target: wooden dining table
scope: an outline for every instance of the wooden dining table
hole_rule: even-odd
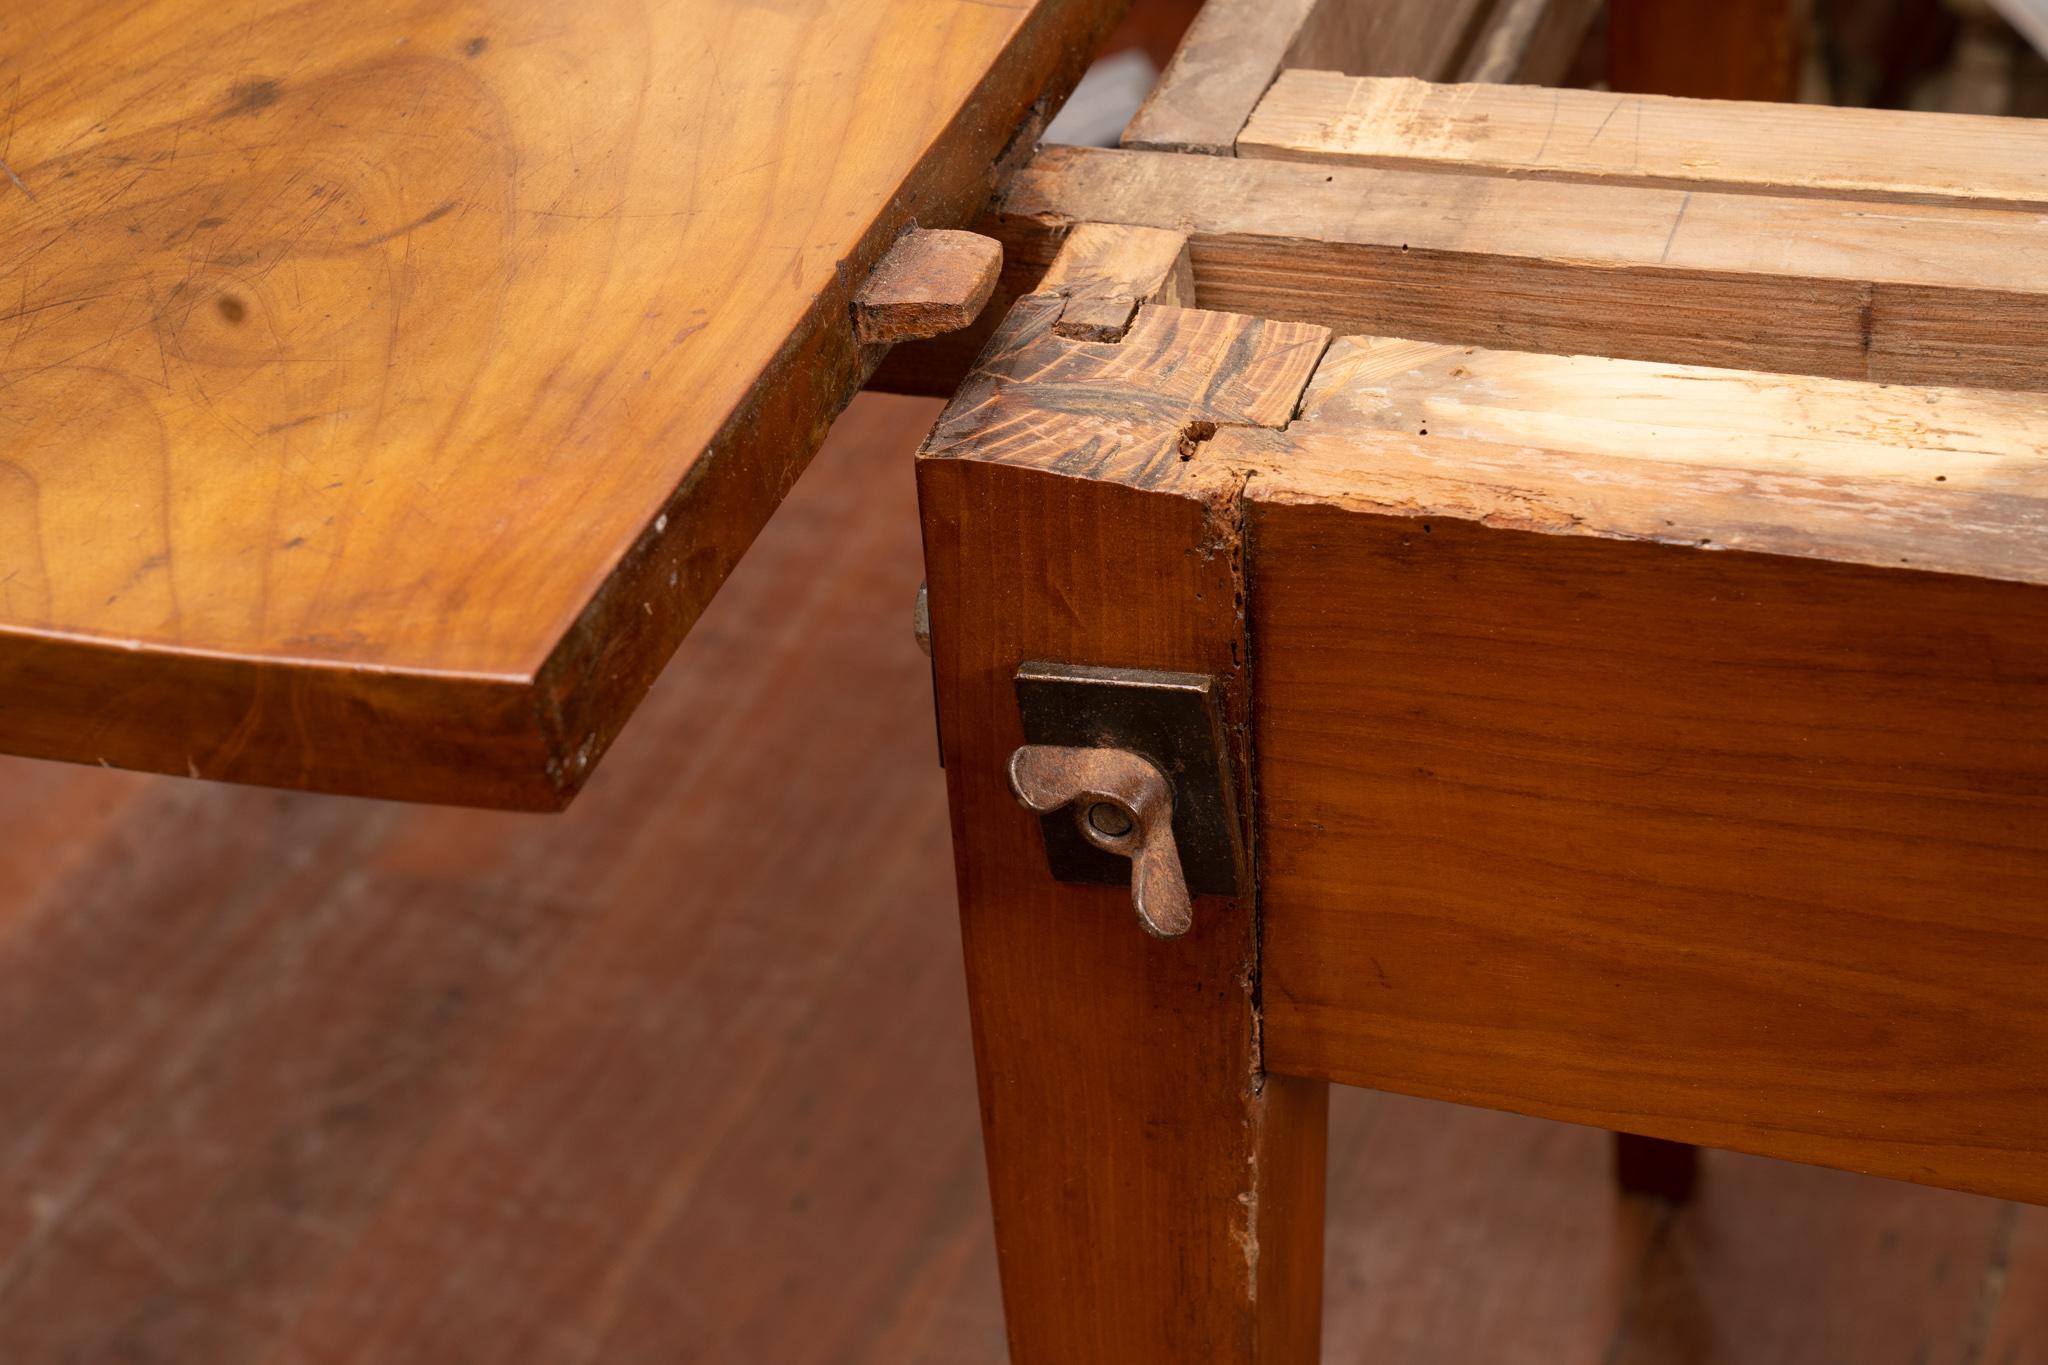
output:
[[[869,384],[949,399],[915,460],[929,588],[920,600],[950,805],[972,1027],[1010,1346],[1018,1365],[1307,1364],[1319,1354],[1328,1084],[1335,1082],[1561,1119],[1621,1133],[1624,1179],[1683,1198],[1695,1147],[1723,1148],[2048,1203],[2048,570],[2048,132],[2021,120],[1676,98],[1560,87],[1593,4],[1210,0],[1118,148],[1039,146],[1040,133],[1120,13],[1100,0],[381,0],[363,5],[28,2],[0,20],[0,752],[214,781],[533,812],[567,807],[855,392]]]

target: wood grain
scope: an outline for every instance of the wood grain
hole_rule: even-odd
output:
[[[1182,234],[1158,229],[1101,224],[1079,224],[1069,234],[1035,292],[1059,294],[1066,302],[1053,331],[1070,338],[1099,341],[1121,341],[1142,302],[1192,308],[1196,302],[1186,239]]]
[[[1287,50],[1282,66],[1334,69],[1361,76],[1408,76],[1436,79],[1451,79],[1477,32],[1495,6],[1495,0],[1381,0],[1365,4],[1336,0],[1322,0],[1305,19]]]
[[[6,127],[7,347],[0,386],[0,747],[46,757],[388,796],[553,808],[571,797],[873,361],[851,336],[849,297],[906,223],[958,223],[986,198],[1004,145],[1040,98],[1074,78],[1115,7],[1076,0],[745,3],[617,0],[578,6],[386,3],[344,13],[268,0],[255,6],[31,7],[35,16],[0,29]]]
[[[920,456],[987,460],[1200,497],[1213,496],[1230,482],[1209,460],[1193,466],[1192,454],[1222,431],[1285,427],[1330,340],[1325,328],[1206,311],[1145,304],[1121,341],[1106,344],[1063,336],[1055,329],[1067,300],[1047,293],[1020,300],[928,437]]]
[[[1196,424],[1285,423],[1324,339],[1319,330],[1147,305],[1121,343],[1074,341],[1052,331],[1064,299],[1028,297],[1012,314],[921,453],[919,471],[942,744],[952,806],[970,1001],[1012,1358],[1019,1365],[1163,1365],[1194,1360],[1310,1365],[1319,1341],[1326,1088],[1265,1077],[1257,1050],[1257,920],[1250,900],[1198,897],[1188,934],[1157,941],[1132,923],[1129,889],[1054,882],[1047,871],[1037,818],[1018,807],[1002,774],[1022,735],[1011,679],[1026,659],[1195,671],[1217,678],[1235,743],[1248,716],[1242,569],[1231,486],[1193,478],[1179,450]]]
[[[1322,0],[1209,0],[1196,16],[1151,92],[1121,136],[1125,147],[1229,156],[1246,118],[1283,65],[1296,32]]]
[[[1563,357],[1378,338],[1342,338],[1333,343],[1302,401],[1305,418],[1284,438],[1291,485],[1344,505],[1466,517],[1486,524],[1931,570],[2031,583],[2048,583],[2048,475],[2039,458],[2039,430],[2048,402],[2041,394],[1873,384],[1587,357]]]
[[[910,229],[900,237],[853,298],[855,338],[865,346],[923,339],[954,331],[973,323],[990,299],[1002,265],[1001,244],[973,233],[946,229]]]
[[[1500,85],[1447,85],[1402,78],[1351,78],[1330,71],[1284,71],[1259,104],[1238,139],[1238,155],[1557,180],[1717,191],[1968,205],[2038,211],[2048,200],[2048,131],[2030,119],[1663,97]]]
[[[1048,261],[1062,231],[1080,220],[1169,228],[1186,233],[1203,306],[1328,325],[1337,330],[1568,354],[1585,353],[1890,382],[2037,389],[2048,383],[2048,294],[2039,265],[2048,258],[2048,217],[2015,211],[1728,194],[1082,148],[1048,148],[1018,177],[985,227],[1018,262]]]
[[[1260,97],[1285,67],[1327,67],[1363,75],[1409,75],[1435,79],[1451,78],[1474,18],[1487,8],[1488,0],[1239,0],[1210,0],[1196,17],[1165,70],[1121,138],[1124,147],[1223,156],[1233,156],[1235,139]]]
[[[1758,376],[1752,415],[1736,387],[1663,378],[1679,458],[1661,459],[1656,378],[1633,367],[1616,425],[1575,450],[1557,426],[1508,446],[1389,427],[1371,414],[1413,416],[1371,389],[1348,406],[1315,389],[1287,432],[1221,431],[1209,454],[1244,469],[1252,563],[1267,1058],[1276,1069],[2031,1200],[2048,1200],[2048,1119],[2029,1060],[2048,1039],[2048,1011],[2028,984],[2048,965],[2048,751],[2048,567],[2035,552],[2048,511],[2022,456],[1940,483],[1941,440],[1911,469],[1920,424],[1895,428],[1891,457],[1867,462],[1873,430],[1842,431],[1840,449],[1776,449],[1771,420],[1792,381]],[[2041,399],[1953,395],[1964,447],[1975,399],[2035,404],[1984,445],[2018,450],[2043,417]],[[1685,426],[1709,406],[1730,414],[1719,438],[1756,450],[1694,464]],[[1467,355],[1477,389],[1510,390],[1516,361]],[[1943,431],[1951,394],[1907,393],[1927,431]],[[1391,357],[1385,389],[1419,394],[1433,383]],[[1641,452],[1611,453],[1633,417]],[[1890,394],[1868,393],[1875,428]],[[1548,398],[1526,404],[1540,427]]]
[[[2029,1061],[2048,1019],[2029,983],[2048,959],[2048,937],[2035,914],[2048,874],[2039,732],[2048,680],[2040,589],[1922,574],[1662,546],[1488,529],[1466,522],[1261,502],[1255,486],[1255,643],[1260,662],[1267,1058],[1275,1069],[2048,1203],[2048,1126]]]

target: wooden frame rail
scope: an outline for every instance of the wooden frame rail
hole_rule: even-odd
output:
[[[1033,287],[1075,222],[1103,222],[1184,232],[1202,305],[1379,335],[1910,383],[2048,388],[2048,177],[2048,129],[2020,119],[1902,114],[1357,78],[1290,70],[1265,95],[1234,158],[1068,147],[1046,148],[1013,179],[978,226],[1005,245],[1002,306]],[[995,323],[990,315],[977,335],[899,349],[880,377],[885,388],[946,393]]]
[[[1233,155],[1238,132],[1275,78],[1288,68],[1331,68],[1355,75],[1421,76],[1427,79],[1545,83],[1560,79],[1600,7],[1596,0],[1394,0],[1364,5],[1351,0],[1212,0],[1202,9],[1160,81],[1124,133],[1121,143],[1128,148]]]

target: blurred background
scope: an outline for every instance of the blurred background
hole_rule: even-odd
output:
[[[270,1365],[652,1362],[995,1365],[1004,1354],[927,669],[909,630],[920,561],[910,459],[938,404],[868,394],[841,419],[822,455],[692,634],[572,813],[552,818],[414,808],[0,759],[0,1363]],[[1616,1193],[1603,1132],[1344,1089],[1334,1093],[1326,1341],[1332,1363],[2034,1365],[2048,1361],[2048,1210],[1723,1154],[1708,1154],[1697,1198],[1682,1206]],[[1619,0],[1588,18],[1573,84],[2033,116],[2048,98],[2033,0],[1820,0],[1814,5]],[[1141,2],[1053,136],[1111,143],[1196,7],[1188,0]],[[1705,17],[1697,39],[1646,43],[1643,33]]]

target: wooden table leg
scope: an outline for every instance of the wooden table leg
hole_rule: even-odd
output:
[[[1613,1138],[1614,1171],[1616,1183],[1622,1192],[1665,1200],[1675,1204],[1689,1203],[1697,1190],[1701,1153],[1695,1145],[1626,1133],[1614,1133]]]
[[[1004,778],[1005,759],[1023,741],[1012,676],[1025,659],[1200,671],[1221,680],[1234,735],[1245,734],[1241,558],[1203,500],[976,461],[921,461],[920,472],[940,722],[952,807],[966,963],[1005,1306],[1014,1365],[1308,1365],[1318,1354],[1327,1086],[1261,1074],[1258,1031],[1257,926],[1250,901],[1199,896],[1187,935],[1157,940],[1140,929],[1128,889],[1060,883],[1048,874],[1037,818],[1016,806]]]

